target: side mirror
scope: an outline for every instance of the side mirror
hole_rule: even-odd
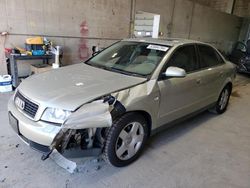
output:
[[[164,74],[166,77],[177,77],[181,78],[186,76],[186,71],[184,69],[176,67],[168,67]]]

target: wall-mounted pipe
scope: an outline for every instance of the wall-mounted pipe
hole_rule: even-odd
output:
[[[233,0],[232,6],[231,9],[230,14],[234,14],[235,7],[236,1],[237,0]]]
[[[20,34],[18,33],[8,33],[8,35],[19,36],[36,36],[47,37],[62,38],[68,38],[83,39],[98,40],[120,40],[123,38],[109,38],[101,37],[103,38],[97,37],[91,37],[75,36],[59,35],[54,35],[38,34],[31,34],[27,33],[23,34],[25,33]]]
[[[135,20],[136,8],[136,0],[131,0],[130,15],[130,19],[129,32],[129,36],[131,39],[134,35],[134,24]]]

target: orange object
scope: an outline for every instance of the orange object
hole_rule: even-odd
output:
[[[26,40],[26,44],[37,44],[35,45],[42,44],[40,45],[44,44],[43,38],[41,37],[34,37],[32,38],[27,38]]]

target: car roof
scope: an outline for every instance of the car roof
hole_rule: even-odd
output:
[[[172,46],[177,46],[185,44],[207,44],[199,41],[197,41],[188,39],[176,38],[159,39],[147,38],[131,38],[122,40],[123,41],[125,41],[140,42],[151,43],[163,45]]]

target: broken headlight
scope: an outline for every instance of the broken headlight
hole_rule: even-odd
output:
[[[45,121],[54,123],[58,123],[62,124],[69,116],[71,113],[70,111],[62,110],[63,109],[51,108],[46,108],[46,109],[43,114],[41,119]]]

